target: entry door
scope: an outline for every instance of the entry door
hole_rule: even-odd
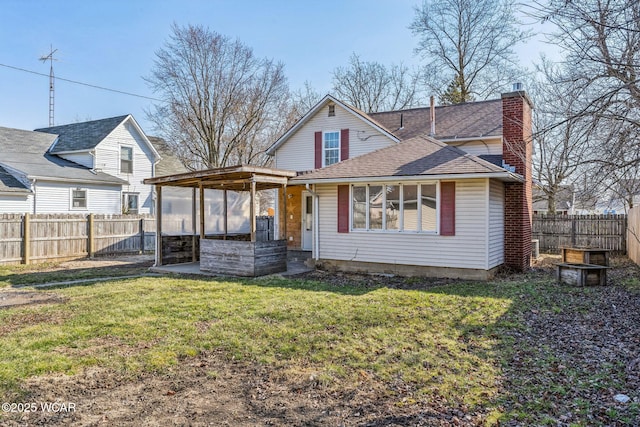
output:
[[[312,250],[313,228],[313,197],[308,193],[303,193],[302,202],[302,250],[310,251]]]

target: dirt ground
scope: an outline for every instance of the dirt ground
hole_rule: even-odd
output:
[[[29,379],[23,385],[26,403],[38,405],[34,413],[6,413],[0,417],[0,424],[10,426],[64,425],[85,426],[288,426],[476,426],[483,425],[490,408],[480,408],[477,412],[451,407],[445,402],[432,401],[428,407],[416,405],[398,406],[398,396],[412,397],[411,383],[381,384],[370,378],[339,391],[326,390],[312,377],[295,378],[280,368],[267,368],[254,363],[229,360],[223,354],[212,352],[181,360],[178,365],[163,373],[142,373],[128,376],[101,368],[92,368],[74,376],[50,375]],[[592,353],[602,357],[602,347],[613,341],[617,345],[610,357],[624,357],[627,362],[640,364],[640,359],[632,360],[640,349],[637,333],[631,328],[640,315],[640,303],[636,297],[631,301],[619,287],[608,287],[601,300],[588,303],[609,307],[612,302],[639,314],[622,327],[612,310],[603,309],[600,321],[607,324],[607,335],[593,349],[581,347],[584,333],[593,342],[593,324],[583,324],[572,314],[560,314],[551,320],[533,312],[527,321],[531,331],[527,339],[546,341],[571,329],[572,338],[570,356],[590,357]],[[349,276],[312,272],[308,277],[321,278],[339,286],[343,280],[360,280],[363,285],[377,286],[384,282],[390,287],[403,287],[401,279],[382,276]],[[552,261],[543,260],[536,266],[537,274],[549,274]],[[59,402],[57,410],[43,411],[39,405],[43,402]],[[605,409],[610,405],[610,398],[594,396],[595,402]],[[57,302],[53,293],[50,301],[39,301],[26,294],[19,297],[32,302]],[[631,366],[630,377],[637,377],[637,371]],[[397,392],[394,397],[389,395],[390,388]],[[631,381],[630,386],[640,386],[639,382]],[[446,284],[446,279],[430,285]],[[635,341],[629,342],[629,333],[635,337]],[[556,425],[569,425],[571,417],[566,423],[560,422]]]
[[[394,406],[381,385],[371,384],[339,393],[324,391],[313,378],[301,378],[299,382],[294,382],[280,371],[246,363],[226,360],[219,354],[204,354],[197,357],[183,360],[179,367],[162,374],[145,373],[134,377],[124,377],[102,369],[92,368],[80,375],[72,376],[59,375],[33,378],[24,385],[30,392],[28,402],[58,402],[73,406],[73,411],[46,412],[38,411],[6,420],[7,426],[29,425],[120,426],[323,426],[426,426],[481,425],[482,414],[467,414],[449,409],[444,405],[406,411]]]
[[[38,272],[80,270],[101,268],[124,267],[150,267],[153,263],[153,256],[145,255],[130,256],[114,257],[107,257],[91,259],[83,259],[64,262],[45,268],[39,268]],[[0,309],[15,306],[32,304],[53,303],[59,303],[65,300],[54,292],[33,291],[29,291],[12,288],[0,288]]]

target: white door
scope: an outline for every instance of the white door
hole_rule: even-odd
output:
[[[302,250],[310,251],[312,250],[313,228],[313,197],[308,193],[303,193],[302,202]]]

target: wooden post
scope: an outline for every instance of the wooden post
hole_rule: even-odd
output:
[[[94,258],[95,254],[95,238],[94,233],[95,235],[94,220],[94,215],[92,212],[88,217],[88,239],[87,250],[89,258]]]
[[[144,218],[139,219],[139,227],[140,233],[139,231],[140,237],[140,253],[144,255],[145,249],[145,231]]]
[[[156,237],[155,246],[156,256],[155,254],[156,262],[156,267],[163,265],[162,240],[162,187],[158,185],[155,186],[156,192]]]
[[[197,213],[196,208],[197,210],[196,202],[197,194],[195,186],[192,190],[192,262],[197,262],[197,247],[196,243],[197,235]]]
[[[24,261],[23,259],[24,264],[29,264],[30,260],[30,239],[30,214],[25,212],[23,219],[23,247]]]
[[[228,195],[227,190],[223,190],[223,227],[224,235],[223,239],[225,240],[227,239],[228,227]]]
[[[283,189],[283,212],[284,220],[282,223],[282,239],[286,240],[288,239],[287,234],[287,219],[288,221],[287,214],[287,186],[288,185],[284,184]]]
[[[204,239],[205,237],[205,195],[204,188],[201,182],[199,183],[200,203],[200,239]],[[200,244],[202,245],[202,241]]]
[[[252,179],[251,183],[250,198],[250,222],[251,242],[256,242],[256,226],[255,207],[256,185],[256,181]]]

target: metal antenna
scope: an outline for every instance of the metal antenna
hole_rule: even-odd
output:
[[[54,80],[53,61],[56,60],[53,56],[57,49],[53,50],[52,44],[50,48],[50,53],[46,56],[44,55],[39,58],[42,62],[50,61],[50,70],[49,93],[49,125],[50,127],[54,126],[54,93],[55,95],[54,86]]]

